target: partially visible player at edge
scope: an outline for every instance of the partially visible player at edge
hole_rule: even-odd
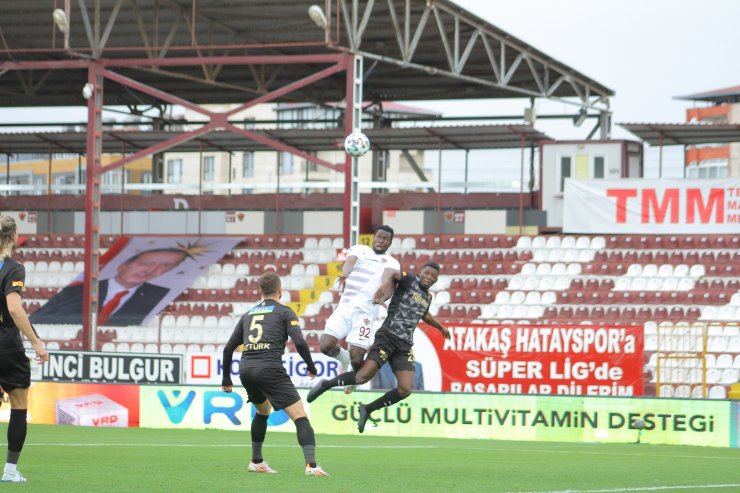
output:
[[[341,296],[338,306],[326,322],[325,329],[320,341],[321,352],[340,361],[340,373],[346,372],[350,363],[356,372],[362,366],[365,355],[374,338],[374,323],[378,315],[378,305],[373,303],[373,297],[380,286],[400,271],[400,265],[397,260],[386,253],[392,242],[394,234],[393,229],[386,225],[376,227],[372,249],[365,245],[358,244],[351,247],[339,278],[338,283]],[[338,341],[344,338],[351,349],[348,351],[338,345]],[[349,386],[345,390],[350,393],[355,387]]]
[[[387,318],[378,330],[373,344],[363,365],[358,371],[345,373],[331,379],[319,381],[308,394],[307,401],[312,402],[327,390],[336,386],[362,384],[369,381],[385,363],[390,363],[397,381],[397,387],[367,405],[361,404],[359,408],[358,430],[361,434],[372,412],[381,408],[390,406],[408,397],[412,391],[415,367],[413,351],[413,333],[420,320],[439,330],[447,340],[451,337],[449,331],[428,312],[432,297],[428,290],[437,282],[440,268],[438,264],[429,261],[422,269],[419,275],[397,273],[379,288],[373,299],[376,304],[382,303],[392,295]],[[398,285],[393,292],[396,281]]]
[[[9,257],[18,239],[16,221],[10,216],[0,216],[0,285],[2,292],[0,299],[0,400],[4,392],[8,393],[11,408],[7,434],[8,449],[6,462],[1,482],[27,482],[26,478],[17,470],[17,464],[26,438],[27,430],[28,391],[31,383],[30,376],[30,363],[24,349],[21,333],[27,337],[36,352],[36,359],[41,365],[48,360],[48,353],[29,321],[22,304],[22,294],[25,282],[25,271],[24,266]]]
[[[316,463],[314,431],[307,417],[301,400],[281,361],[289,335],[292,339],[298,352],[305,362],[310,376],[314,378],[317,372],[308,346],[302,336],[299,319],[292,309],[278,302],[282,295],[281,281],[277,274],[270,272],[261,276],[259,282],[263,300],[241,317],[223,351],[223,369],[231,368],[233,353],[241,343],[244,347],[240,363],[240,379],[248,395],[248,401],[253,403],[257,411],[251,424],[252,456],[247,471],[259,473],[277,473],[262,458],[262,446],[266,434],[268,417],[272,409],[284,409],[296,427],[298,441],[303,450],[306,465],[305,476],[330,476]],[[233,387],[230,372],[224,370],[221,390],[232,393]]]

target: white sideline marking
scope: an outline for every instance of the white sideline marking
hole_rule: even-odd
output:
[[[605,455],[596,451],[581,451],[534,449],[515,449],[476,447],[453,447],[440,445],[333,445],[320,443],[319,448],[379,449],[439,449],[516,452],[558,453],[592,455]],[[115,446],[142,447],[150,446],[155,447],[187,447],[191,448],[198,447],[216,448],[239,447],[250,447],[250,443],[240,444],[168,444],[144,443],[26,443],[27,446],[48,446],[71,447],[100,446],[98,447]],[[740,457],[680,455],[613,453],[607,455],[612,455],[636,457],[659,457],[670,458],[724,460],[740,460]],[[267,444],[263,447],[286,448],[292,448],[296,445]]]
[[[698,459],[713,459],[736,460],[740,460],[740,456],[735,457],[719,456],[706,456],[684,455],[650,454],[626,453],[616,453],[610,452],[602,453],[594,450],[588,451],[555,450],[543,449],[514,449],[496,448],[474,447],[450,447],[442,445],[438,448],[449,449],[459,449],[470,450],[491,451],[514,452],[529,452],[562,454],[601,455],[609,455],[631,457],[653,457],[676,458],[682,458],[695,460]]]
[[[740,484],[716,484],[714,485],[688,485],[666,486],[645,487],[623,488],[588,490],[575,490],[571,489],[567,490],[547,491],[515,492],[507,492],[510,493],[610,493],[627,492],[650,491],[675,490],[685,490],[706,489],[710,488],[714,489],[725,488],[733,488],[740,487]]]
[[[110,446],[123,447],[186,447],[195,448],[199,447],[210,448],[251,447],[251,444],[174,444],[140,443],[26,443],[25,446],[72,447],[106,447]],[[329,445],[321,444],[319,448],[339,448],[362,449],[436,449],[441,448],[438,446],[422,446],[424,445],[414,446],[370,445]],[[266,444],[264,448],[296,448],[296,445]]]

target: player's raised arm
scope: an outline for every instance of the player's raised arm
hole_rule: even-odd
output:
[[[383,281],[376,292],[373,298],[373,302],[376,304],[381,304],[388,300],[392,296],[397,283],[401,280],[402,274],[398,270],[392,269],[385,269],[383,276]]]
[[[355,255],[349,255],[345,261],[342,268],[342,274],[338,278],[338,288],[340,293],[343,293],[345,286],[346,281],[349,276],[353,270],[355,265],[359,258]]]
[[[440,331],[446,339],[450,339],[451,336],[449,330],[445,327],[438,321],[428,312],[422,317],[423,321],[429,325]]]

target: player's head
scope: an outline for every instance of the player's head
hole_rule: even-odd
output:
[[[423,267],[419,275],[421,285],[424,289],[428,289],[432,286],[437,282],[440,270],[439,264],[432,262],[427,262]]]
[[[379,225],[375,230],[373,241],[373,251],[377,254],[382,254],[386,252],[390,246],[392,242],[394,235],[394,230],[390,226],[384,225]]]
[[[269,298],[278,300],[282,297],[281,281],[279,276],[274,272],[267,272],[260,277],[259,284],[263,299]]]
[[[17,227],[14,218],[9,216],[0,216],[0,261],[7,256],[9,256],[17,240]]]
[[[122,286],[128,288],[132,288],[161,275],[173,269],[189,256],[186,251],[175,248],[164,248],[148,250],[137,254],[118,266],[115,280]]]

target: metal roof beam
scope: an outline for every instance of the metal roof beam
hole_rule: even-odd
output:
[[[370,12],[374,5],[373,0],[366,5],[361,21],[355,0],[350,13],[349,0],[340,0],[350,51],[368,58],[423,71],[431,75],[442,75],[489,87],[505,90],[528,97],[539,97],[558,100],[571,104],[599,109],[608,108],[609,93],[563,68],[554,65],[535,52],[490,29],[453,8],[445,2],[428,1],[416,24],[413,41],[408,40],[412,29],[411,11],[412,1],[406,0],[402,26],[397,6],[394,0],[387,0],[388,10],[375,9],[374,15],[379,17],[385,15],[393,30],[400,57],[387,53],[375,53],[367,49],[362,49],[362,36]],[[444,55],[444,66],[430,65],[426,62],[415,62],[416,48],[426,26],[428,16],[432,13],[435,17],[439,46]],[[466,69],[468,60],[478,50],[483,51],[490,62],[493,78],[482,77]],[[536,91],[518,83],[516,75],[521,63],[526,62],[536,87]],[[575,102],[556,95],[564,80],[568,82],[579,101]],[[470,36],[463,48],[463,34],[469,32]],[[454,24],[451,34],[446,26],[451,19]],[[454,37],[450,41],[449,33]]]

